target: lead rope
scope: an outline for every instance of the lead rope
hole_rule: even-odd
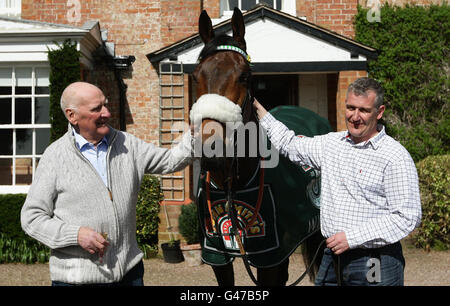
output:
[[[246,252],[244,247],[240,236],[236,213],[233,202],[231,194],[232,194],[230,188],[227,193],[227,202],[225,206],[226,210],[227,210],[231,220],[232,226],[232,232],[238,245],[243,262],[249,276],[256,286],[260,286],[250,267]]]
[[[321,250],[321,248],[326,241],[326,239],[323,239],[319,245],[315,253],[311,262],[304,272],[298,279],[288,286],[295,286],[303,280],[306,275],[310,272],[316,260],[320,250]],[[307,239],[311,236],[317,233],[321,229],[318,229],[312,233]]]
[[[239,233],[239,224],[238,224],[236,211],[234,206],[232,186],[233,182],[233,167],[235,163],[238,168],[238,159],[236,155],[234,155],[230,168],[230,174],[228,182],[227,191],[227,201],[225,207],[226,211],[227,211],[231,221],[232,226],[231,231],[234,236],[239,248],[240,253],[245,267],[249,276],[256,286],[260,286],[258,280],[254,275],[251,269],[247,256],[247,254],[243,245],[241,237]],[[241,229],[243,236],[246,229]],[[236,146],[236,138],[234,145]],[[236,147],[234,151],[237,152]],[[255,212],[255,216],[256,214],[259,212]]]

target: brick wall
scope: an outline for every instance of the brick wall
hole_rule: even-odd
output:
[[[367,76],[367,71],[340,71],[338,78],[337,91],[336,108],[337,130],[338,131],[346,130],[345,117],[345,103],[347,90],[349,85],[358,78]]]
[[[382,5],[387,2],[391,5],[397,5],[401,6],[413,3],[421,5],[427,5],[434,4],[438,5],[442,3],[442,0],[371,0],[370,2],[367,0],[297,0],[296,3],[297,17],[306,16],[307,20],[318,25],[350,38],[354,38],[353,16],[357,13],[357,6],[358,4],[364,7],[373,7],[378,4]]]
[[[297,2],[297,16],[306,16],[307,21],[311,22],[345,36],[352,38],[354,37],[353,17],[357,12],[357,0],[301,0]]]

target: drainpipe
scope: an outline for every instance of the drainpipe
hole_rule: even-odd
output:
[[[117,81],[119,92],[119,129],[122,131],[126,131],[126,119],[125,108],[126,94],[127,86],[123,80],[121,73],[121,71],[130,69],[129,68],[135,60],[135,57],[131,55],[127,56],[115,56],[111,58],[114,71],[115,77]]]
[[[131,55],[125,56],[115,56],[115,50],[114,43],[105,41],[107,40],[107,32],[105,29],[102,33],[103,47],[104,55],[108,64],[108,66],[112,68],[116,79],[119,91],[119,129],[122,131],[126,131],[126,117],[125,110],[126,94],[127,86],[123,80],[121,72],[129,69],[135,60],[135,56]]]

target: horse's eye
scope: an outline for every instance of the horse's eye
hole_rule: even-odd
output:
[[[247,84],[249,80],[250,76],[250,73],[248,72],[244,72],[240,75],[239,79],[239,83],[242,83]]]

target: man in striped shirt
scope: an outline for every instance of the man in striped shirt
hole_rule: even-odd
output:
[[[300,165],[309,165],[321,171],[322,178],[321,211],[321,233],[327,240],[323,258],[315,281],[316,285],[403,285],[404,261],[400,240],[405,237],[420,224],[421,210],[417,171],[410,155],[402,145],[386,134],[385,129],[378,121],[382,116],[385,109],[383,102],[384,91],[378,82],[369,78],[360,78],[350,85],[347,92],[345,117],[347,130],[314,137],[298,137],[283,124],[278,121],[255,100],[254,105],[262,126],[266,131],[271,142],[279,151],[293,162]]]

